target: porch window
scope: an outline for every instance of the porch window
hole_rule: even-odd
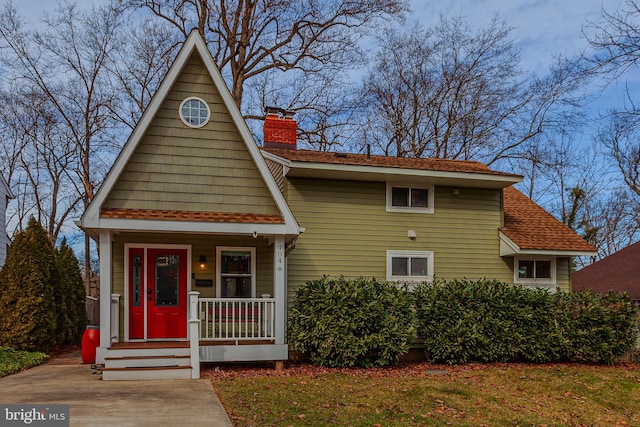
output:
[[[255,273],[256,267],[255,248],[235,247],[218,247],[216,252],[218,285],[217,288],[218,297],[225,298],[251,298],[255,297]]]
[[[389,250],[387,253],[387,281],[417,283],[433,280],[433,271],[434,267],[433,258],[433,252],[429,251],[397,251]]]

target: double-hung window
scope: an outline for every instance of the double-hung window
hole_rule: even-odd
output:
[[[255,291],[256,275],[255,277],[256,265],[255,248],[251,247],[217,247],[216,252],[216,265],[218,284],[218,296],[222,298],[251,298],[255,297]]]
[[[433,252],[429,251],[411,251],[387,250],[387,281],[417,283],[433,280],[434,259]]]
[[[434,189],[433,185],[421,185],[409,184],[387,183],[386,190],[386,210],[389,212],[405,212],[434,213],[433,205],[434,201]]]

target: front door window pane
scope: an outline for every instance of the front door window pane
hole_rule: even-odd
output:
[[[178,305],[178,282],[179,260],[179,256],[175,255],[163,255],[155,257],[155,271],[156,275],[155,292],[155,306],[174,306]]]
[[[138,307],[141,305],[141,255],[137,254],[133,256],[132,277],[133,304],[133,306]]]

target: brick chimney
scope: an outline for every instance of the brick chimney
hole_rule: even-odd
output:
[[[274,107],[267,107],[263,130],[264,132],[264,148],[270,148],[297,149],[297,123],[293,118],[294,112]]]

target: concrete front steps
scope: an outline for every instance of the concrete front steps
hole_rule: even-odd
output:
[[[164,379],[191,379],[192,369],[188,343],[177,342],[175,343],[121,343],[117,346],[109,349],[105,358],[105,364],[102,370],[102,380],[141,380]]]

